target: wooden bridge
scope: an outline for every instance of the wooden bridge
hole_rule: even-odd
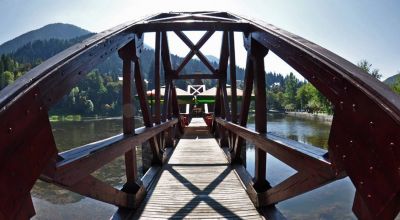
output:
[[[327,50],[300,37],[263,22],[226,12],[194,12],[174,13],[158,14],[123,24],[94,36],[56,55],[30,71],[0,92],[0,219],[27,219],[35,214],[30,194],[33,185],[38,178],[80,194],[121,207],[114,218],[245,218],[280,218],[273,205],[341,178],[349,176],[356,189],[353,211],[361,219],[394,219],[400,210],[400,98],[387,87],[349,62]],[[56,148],[47,111],[93,68],[116,51],[123,61],[123,133],[97,142],[59,153]],[[319,90],[334,105],[334,115],[329,140],[329,147],[326,151],[267,133],[266,100],[264,58],[270,50],[295,69]],[[178,79],[214,79],[218,80],[212,124],[208,131],[201,120],[194,119],[188,127],[184,127],[180,116],[174,83]],[[144,33],[155,32],[155,110],[153,115],[149,109],[140,66]],[[125,155],[127,182],[120,191],[90,175],[120,155]],[[234,32],[242,32],[247,58],[242,102],[237,102],[236,87]],[[266,179],[266,156],[267,152],[294,169],[298,172],[272,188]],[[218,69],[214,67],[199,50],[215,32],[222,32],[222,41]],[[172,30],[191,50],[177,67],[171,64],[167,34]],[[152,166],[142,178],[138,180],[135,147],[147,141],[152,151]],[[255,143],[256,149],[254,178],[249,175],[243,166],[240,152],[247,142]],[[212,74],[180,74],[184,67],[196,54]],[[133,117],[132,87],[134,82],[139,99],[145,127],[135,128]],[[255,94],[255,130],[246,129],[252,90]],[[182,31],[205,31],[204,35],[197,43],[193,43]],[[226,84],[228,73],[231,80],[232,97],[228,100]],[[164,77],[165,90],[164,101],[160,97],[161,73]]]

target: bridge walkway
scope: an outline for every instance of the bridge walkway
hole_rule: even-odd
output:
[[[258,212],[249,198],[236,174],[229,164],[222,150],[215,139],[208,133],[206,125],[202,118],[193,118],[184,135],[180,140],[167,164],[165,164],[158,180],[148,194],[140,208],[133,214],[131,219],[180,219],[184,218],[197,219],[218,219],[222,218],[237,219],[264,219]]]

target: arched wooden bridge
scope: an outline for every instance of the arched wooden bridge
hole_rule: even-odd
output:
[[[161,218],[165,217],[182,218],[186,217],[211,218],[258,218],[269,210],[276,203],[309,191],[348,175],[356,189],[353,210],[359,219],[393,219],[398,215],[400,204],[400,98],[387,87],[349,62],[329,51],[300,37],[269,24],[226,12],[186,12],[182,13],[162,13],[126,23],[98,34],[56,55],[30,71],[0,92],[0,219],[27,219],[35,214],[30,192],[37,178],[86,196],[124,208],[113,218]],[[48,116],[48,110],[94,67],[116,51],[123,61],[123,133],[119,135],[61,153],[57,151]],[[295,69],[327,97],[334,107],[333,121],[329,138],[329,150],[325,151],[267,133],[266,102],[264,58],[270,50]],[[204,133],[204,122],[195,119],[186,129],[182,127],[174,83],[175,79],[217,79],[218,83],[212,128],[209,134]],[[140,67],[143,38],[145,32],[155,32],[155,116],[150,115]],[[127,182],[121,191],[116,189],[94,177],[90,174],[121,155],[125,155]],[[234,32],[242,32],[247,56],[243,100],[237,103],[234,40]],[[298,172],[272,188],[266,180],[266,153],[271,154]],[[199,50],[215,31],[223,32],[219,66],[215,69]],[[191,50],[178,67],[171,66],[167,31],[173,31]],[[148,141],[153,154],[152,166],[140,181],[137,176],[135,146]],[[251,178],[241,163],[240,152],[246,140],[256,145],[255,177]],[[211,74],[179,74],[183,68],[195,54],[210,70]],[[135,129],[131,86],[135,82],[145,127]],[[246,128],[251,93],[254,89],[256,98],[255,107],[256,126],[254,131]],[[182,31],[207,31],[196,45]],[[160,97],[160,74],[161,64],[164,68],[166,89],[162,108]],[[232,99],[228,100],[226,84],[228,73],[232,80]],[[183,133],[177,147],[173,146]]]

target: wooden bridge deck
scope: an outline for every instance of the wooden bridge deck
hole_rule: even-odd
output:
[[[185,134],[179,142],[170,159],[163,167],[159,180],[148,194],[142,206],[132,216],[133,219],[178,219],[187,218],[210,219],[228,218],[231,219],[263,219],[260,215],[249,198],[236,174],[229,165],[224,153],[212,136],[205,131],[206,125],[202,119],[194,118]]]

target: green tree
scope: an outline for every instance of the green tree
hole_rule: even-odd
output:
[[[9,71],[5,71],[0,74],[0,89],[2,89],[8,85],[12,84],[14,81],[14,73],[13,73]]]
[[[395,81],[393,85],[391,85],[391,89],[396,93],[400,95],[400,75],[398,76],[397,76]],[[400,72],[397,73],[400,74]]]
[[[297,105],[296,100],[296,93],[297,89],[299,86],[299,81],[294,75],[291,71],[290,74],[285,77],[284,82],[285,93],[284,94],[285,98],[285,102],[284,105],[286,109],[295,109]]]
[[[380,80],[382,76],[382,74],[380,74],[378,69],[372,69],[372,64],[367,61],[367,60],[364,59],[360,61],[357,64],[358,67],[367,73],[371,75],[377,79]]]

